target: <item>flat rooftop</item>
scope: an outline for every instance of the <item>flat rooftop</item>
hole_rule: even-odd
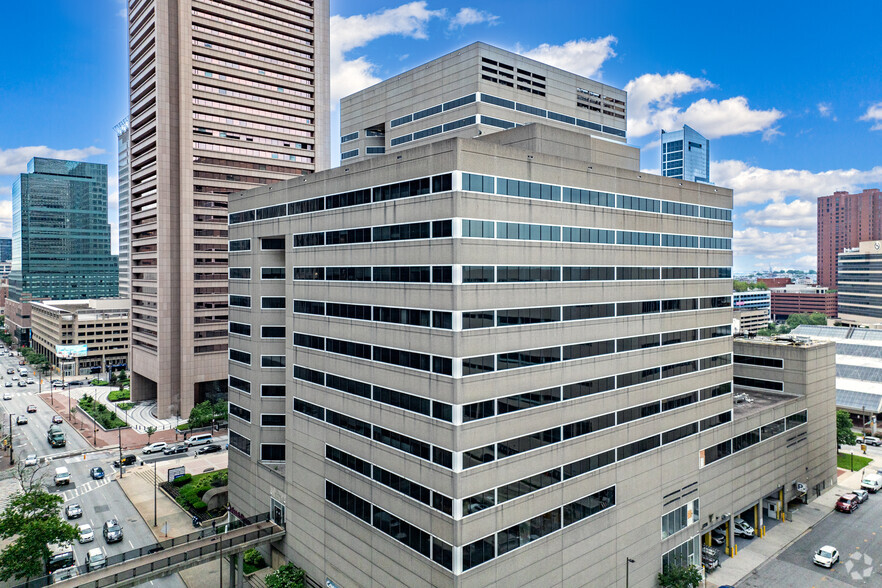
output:
[[[736,336],[734,341],[761,345],[784,346],[794,346],[802,348],[806,348],[819,347],[828,343],[828,341],[814,339],[807,336],[797,335],[792,333],[787,335],[779,335],[774,337],[756,336],[751,337],[747,336]]]
[[[733,389],[734,391],[733,398],[734,420],[745,418],[766,410],[778,404],[790,401],[799,397],[794,395],[744,388],[736,385]]]

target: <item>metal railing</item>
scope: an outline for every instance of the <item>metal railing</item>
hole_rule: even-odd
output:
[[[213,553],[226,551],[238,545],[275,534],[281,526],[274,522],[275,526],[258,529],[241,535],[200,546],[193,550],[180,553],[112,574],[90,582],[78,582],[77,586],[96,587],[111,586],[115,583]],[[265,522],[272,522],[269,513],[264,513],[242,521],[237,519],[198,531],[118,554],[107,556],[106,567],[95,571],[99,572],[107,568],[143,557],[212,537],[217,537],[238,529]],[[53,584],[51,576],[43,576],[15,586],[18,588],[40,588]],[[76,566],[76,577],[90,573],[86,564]]]

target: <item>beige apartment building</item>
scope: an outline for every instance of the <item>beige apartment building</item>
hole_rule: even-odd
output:
[[[132,399],[157,399],[157,416],[187,415],[195,402],[226,394],[227,358],[227,202],[230,193],[260,185],[268,185],[329,166],[329,0],[128,0],[130,89],[129,166],[132,351]]]
[[[66,376],[91,375],[106,377],[110,371],[128,370],[130,326],[128,299],[93,299],[89,300],[43,301],[31,303],[31,332],[33,349],[48,358],[51,364]],[[86,346],[86,354],[78,357],[59,357],[57,351],[59,346]]]

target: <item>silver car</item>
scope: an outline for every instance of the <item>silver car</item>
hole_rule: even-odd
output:
[[[94,539],[94,532],[89,524],[82,524],[78,526],[79,534],[79,543],[83,543],[92,542]]]
[[[852,493],[856,495],[858,499],[858,502],[861,503],[865,502],[869,497],[869,495],[868,491],[861,489],[860,489],[852,492]]]

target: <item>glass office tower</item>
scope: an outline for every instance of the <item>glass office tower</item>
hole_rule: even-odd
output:
[[[682,130],[669,132],[661,130],[661,172],[663,176],[698,182],[710,183],[710,141],[689,126],[684,125]]]
[[[9,296],[13,300],[48,298],[55,300],[113,297],[118,296],[118,267],[111,253],[110,228],[107,217],[107,165],[40,158],[34,158],[28,164],[27,173],[23,173],[13,185],[13,249]]]

